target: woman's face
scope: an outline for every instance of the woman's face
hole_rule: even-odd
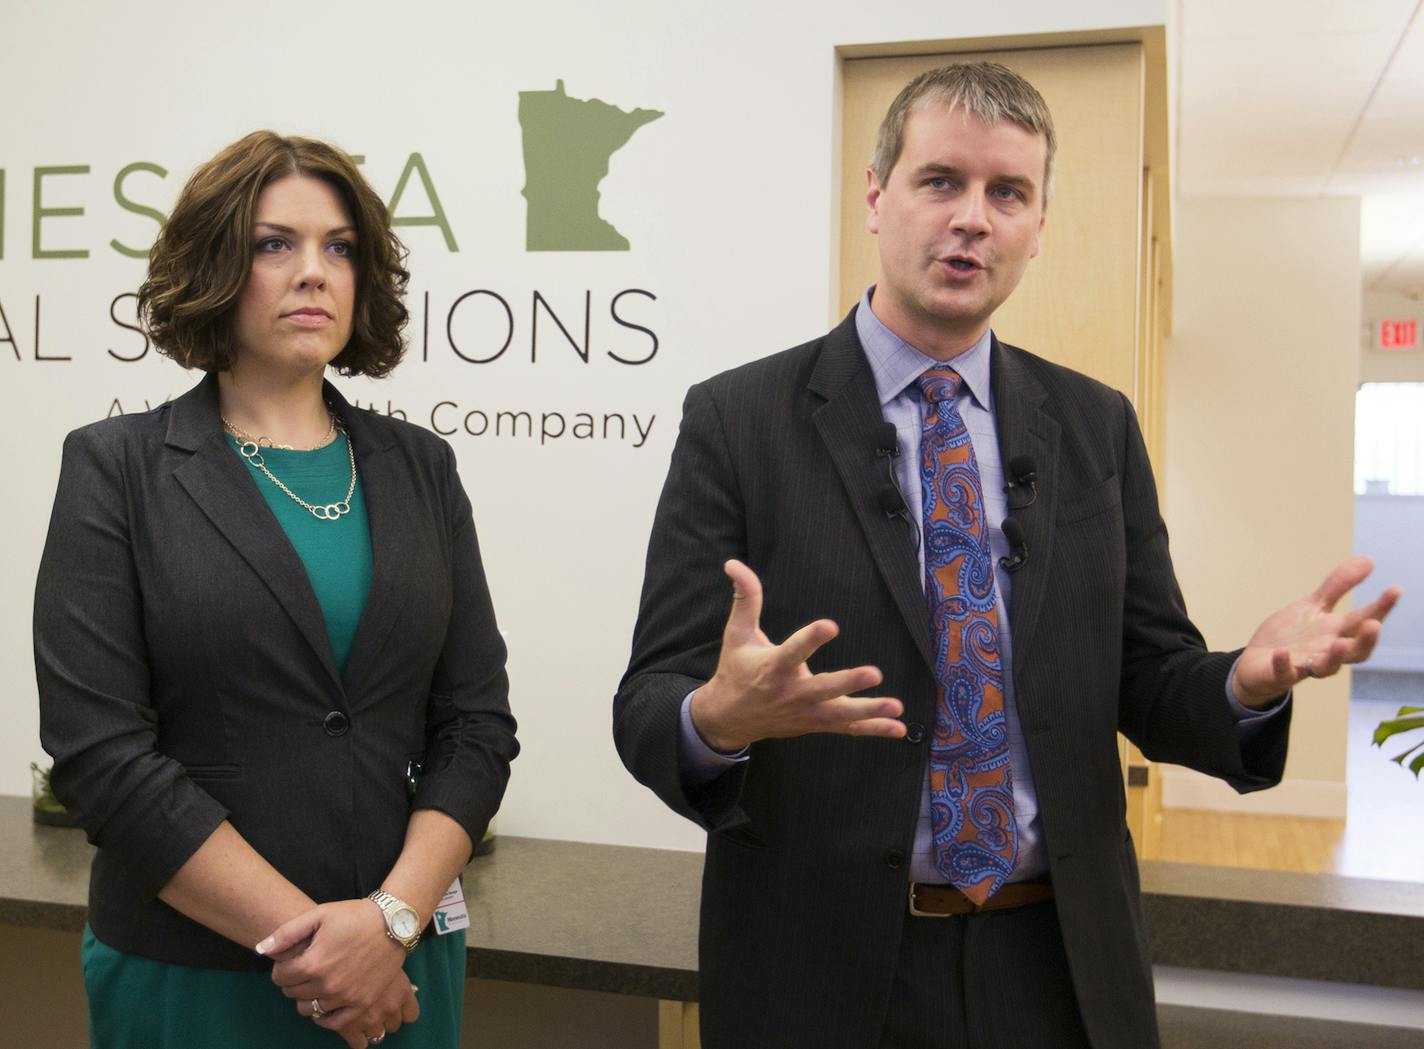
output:
[[[300,174],[274,180],[263,189],[257,201],[253,233],[254,249],[250,276],[239,298],[234,323],[237,357],[234,368],[250,375],[255,371],[286,373],[293,377],[322,372],[347,344],[353,327],[356,275],[356,229],[337,190],[323,180]]]

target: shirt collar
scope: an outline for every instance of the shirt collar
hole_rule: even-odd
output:
[[[855,318],[857,334],[870,365],[882,407],[899,396],[928,368],[940,366],[944,363],[929,357],[897,336],[874,314],[870,304],[874,288],[873,284],[862,297]],[[990,380],[990,358],[991,332],[987,330],[975,345],[949,362],[960,375],[971,396],[986,410],[993,410]]]

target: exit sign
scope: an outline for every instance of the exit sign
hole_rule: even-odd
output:
[[[1419,348],[1419,324],[1417,320],[1383,320],[1379,322],[1377,337],[1377,348],[1381,350],[1414,350]]]

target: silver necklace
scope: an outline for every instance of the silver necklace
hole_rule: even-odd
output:
[[[347,493],[343,499],[334,503],[314,505],[304,500],[273,474],[266,464],[261,452],[262,447],[277,447],[292,450],[288,447],[261,443],[266,438],[254,439],[220,415],[225,428],[240,440],[238,451],[250,465],[262,473],[280,490],[319,520],[334,521],[350,513],[350,501],[357,485],[357,473],[352,444],[349,437],[333,412],[328,411],[332,422],[327,434],[339,431],[346,439],[351,475]],[[329,442],[324,439],[323,445]]]
[[[279,443],[264,435],[255,437],[220,414],[220,418],[227,430],[244,443],[253,443],[260,447],[271,448],[282,450],[298,450],[290,444]],[[318,450],[328,445],[333,440],[337,427],[337,415],[327,406],[329,422],[328,428],[318,443],[305,450],[312,451]]]

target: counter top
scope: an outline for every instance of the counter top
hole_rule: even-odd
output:
[[[696,939],[702,858],[698,853],[501,836],[493,854],[474,860],[464,877],[471,918],[469,971],[484,978],[692,1001],[696,1001]],[[1164,965],[1322,980],[1345,978],[1354,983],[1424,990],[1424,884],[1294,873],[1219,868],[1148,861],[1142,865],[1143,903],[1153,961]],[[27,798],[0,797],[0,924],[75,931],[85,922],[91,849],[81,831],[33,825]]]
[[[1154,964],[1315,980],[1346,980],[1352,983],[1416,990],[1424,989],[1424,884],[1295,872],[1269,871],[1148,861],[1142,864],[1143,909]]]

